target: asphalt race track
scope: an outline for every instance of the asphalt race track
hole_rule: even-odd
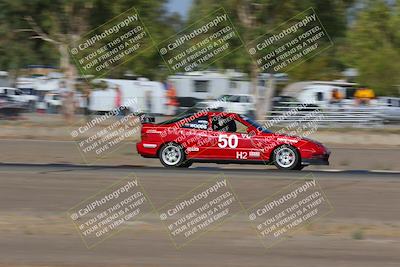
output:
[[[158,167],[146,167],[97,165],[16,163],[12,164],[0,164],[0,266],[190,266],[348,266],[398,266],[400,259],[400,214],[399,210],[400,196],[400,172],[343,171],[301,171],[285,172],[274,170],[204,167],[199,165],[189,169],[169,169]],[[227,177],[245,209],[273,194],[293,181],[313,178],[317,180],[333,207],[332,213],[293,233],[288,238],[268,249],[263,246],[250,224],[246,212],[241,213],[177,251],[172,243],[165,228],[159,219],[156,211],[143,218],[128,225],[123,231],[90,249],[86,248],[66,212],[77,203],[131,174],[135,174],[147,192],[156,209],[210,179],[222,176]]]

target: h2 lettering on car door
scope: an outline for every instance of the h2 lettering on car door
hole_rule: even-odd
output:
[[[244,134],[239,133],[221,132],[217,132],[215,136],[218,136],[218,140],[214,156],[220,158],[225,159],[236,160],[247,160],[249,156],[250,147],[250,139]]]

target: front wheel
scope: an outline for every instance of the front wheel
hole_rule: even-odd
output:
[[[166,167],[179,167],[184,161],[184,153],[182,147],[175,143],[170,143],[165,145],[161,148],[161,149],[159,153],[159,157],[162,164]]]
[[[274,150],[273,155],[274,164],[277,168],[285,170],[300,170],[302,169],[301,165],[300,156],[298,152],[294,147],[286,145],[284,145],[279,147]]]
[[[184,168],[189,168],[192,164],[192,162],[188,160],[186,160],[186,161],[182,163],[179,167]]]
[[[301,170],[308,165],[297,164],[299,165],[295,168],[293,169],[296,170]]]

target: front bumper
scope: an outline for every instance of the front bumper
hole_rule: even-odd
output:
[[[310,158],[306,158],[302,159],[302,165],[329,165],[329,160],[330,152],[328,152],[322,155],[314,156]]]
[[[302,161],[302,165],[329,165],[329,160],[325,159],[303,159]]]

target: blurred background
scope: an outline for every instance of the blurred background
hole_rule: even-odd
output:
[[[201,102],[200,106],[208,106],[208,102],[229,94],[231,111],[256,116],[258,120],[264,120],[284,109],[297,103],[314,102],[313,106],[335,112],[329,121],[336,124],[343,115],[349,118],[345,121],[350,125],[392,123],[400,120],[399,106],[400,74],[399,29],[400,9],[398,1],[232,1],[190,1],[115,1],[111,3],[102,0],[84,1],[14,1],[2,0],[1,4],[0,78],[1,117],[17,117],[20,113],[63,114],[69,117],[70,108],[63,108],[63,104],[73,103],[74,114],[97,114],[114,108],[113,98],[117,87],[121,88],[123,99],[137,97],[140,110],[148,113],[166,115],[170,109],[174,115]],[[141,18],[156,44],[177,33],[194,22],[223,6],[246,44],[308,8],[313,7],[333,42],[333,46],[285,73],[260,73],[244,47],[198,71],[183,73],[171,73],[165,65],[156,48],[146,50],[137,57],[113,69],[102,80],[81,76],[68,53],[68,45],[72,44],[86,33],[125,11],[133,6],[138,10]],[[74,101],[63,101],[65,89],[72,90],[74,94]]]
[[[265,266],[266,262],[276,266],[398,266],[400,242],[399,211],[400,81],[400,0],[112,0],[0,0],[0,266]],[[116,151],[104,157],[88,162],[83,159],[71,135],[71,130],[122,105],[126,114],[146,113],[156,117],[156,121],[211,107],[252,117],[276,130],[293,131],[293,127],[316,121],[311,112],[318,111],[317,128],[307,136],[325,144],[332,152],[329,166],[313,166],[307,169],[318,179],[335,209],[331,215],[306,227],[266,253],[249,226],[246,215],[242,214],[183,251],[175,251],[156,215],[146,220],[132,223],[127,231],[91,250],[86,249],[65,212],[81,200],[101,190],[132,172],[136,172],[157,208],[224,170],[245,207],[249,207],[292,181],[306,177],[301,173],[279,173],[266,166],[217,166],[210,163],[182,171],[161,169],[158,160],[139,158],[134,143],[140,136],[132,136]],[[90,31],[134,6],[156,45],[223,6],[245,45],[312,6],[334,45],[290,70],[279,72],[260,72],[245,46],[203,68],[187,72],[171,72],[154,46],[141,52],[138,56],[111,70],[103,78],[80,74],[69,52],[69,47]],[[134,99],[136,104],[124,104]]]

